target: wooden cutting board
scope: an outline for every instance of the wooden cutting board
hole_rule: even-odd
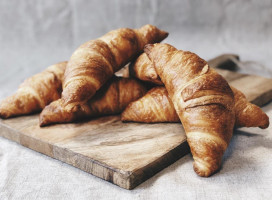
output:
[[[119,116],[108,116],[90,120],[79,123],[56,125],[48,127],[40,128],[38,124],[38,115],[31,115],[4,120],[0,120],[0,136],[7,138],[29,148],[64,162],[119,186],[126,189],[132,189],[189,152],[189,148],[186,139],[182,125],[178,123],[158,123],[154,124],[128,123],[122,123]],[[263,105],[272,99],[272,79],[267,79],[259,76],[245,75],[229,71],[217,69],[230,83],[230,84],[243,91],[250,101],[258,105]]]

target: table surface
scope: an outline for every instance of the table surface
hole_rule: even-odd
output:
[[[209,178],[202,178],[197,176],[194,172],[192,166],[193,159],[190,153],[131,191],[126,190],[93,176],[71,166],[26,148],[4,138],[0,138],[0,199],[77,199],[94,198],[127,199],[174,199],[178,198],[189,199],[197,199],[201,198],[214,199],[269,199],[272,194],[272,125],[267,129],[263,130],[256,128],[243,128],[235,130],[231,143],[225,154],[221,171]],[[272,119],[272,101],[262,108]]]

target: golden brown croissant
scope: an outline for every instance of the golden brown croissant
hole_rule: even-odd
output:
[[[153,88],[147,92],[144,96],[139,99],[135,101],[130,103],[122,113],[121,118],[122,121],[126,121],[141,122],[147,123],[170,122],[180,122],[180,120],[174,108],[174,106],[168,95],[167,91],[164,86],[159,86]]]
[[[245,96],[242,92],[237,89],[233,87],[231,87],[234,94],[235,100],[235,113],[236,121],[235,125],[239,127],[258,127],[264,129],[268,127],[269,125],[269,117],[263,112],[261,108],[247,101]]]
[[[167,37],[168,33],[163,31],[152,25],[146,25],[138,29],[133,29],[125,28],[114,30],[99,38],[85,43],[82,45],[74,52],[69,61],[64,75],[63,90],[61,99],[49,105],[57,116],[59,111],[59,117],[55,117],[59,122],[63,120],[58,118],[63,115],[60,113],[79,112],[77,109],[87,102],[106,81],[118,70],[142,52],[145,44],[159,42]]]
[[[130,103],[122,113],[121,121],[129,121],[150,123],[165,122],[181,122],[174,108],[174,106],[168,95],[167,91],[165,87],[159,86],[161,87],[155,87],[148,91],[144,96],[139,99],[135,101]],[[245,96],[242,92],[232,86],[231,88],[234,94],[235,102],[235,125],[238,127],[254,127],[267,128],[269,124],[269,119],[267,115],[257,106],[248,102]]]
[[[129,103],[143,96],[146,92],[145,88],[137,79],[117,77],[114,76],[98,91],[94,97],[87,102],[83,104],[78,105],[75,112],[68,112],[64,110],[59,111],[59,110],[52,109],[52,106],[46,106],[40,115],[40,126],[43,126],[56,123],[60,123],[77,121],[83,118],[98,116],[116,114],[121,113]],[[56,100],[53,104],[58,102]],[[61,101],[61,99],[58,100]]]
[[[165,86],[186,132],[187,140],[191,150],[194,160],[194,169],[199,176],[209,176],[217,171],[220,167],[223,155],[231,139],[235,120],[234,105],[234,96],[232,91],[226,80],[214,70],[210,68],[206,61],[202,59],[195,54],[190,52],[178,50],[172,46],[167,44],[145,45],[145,52],[154,65],[155,69]]]
[[[129,74],[130,75],[139,79],[145,81],[151,82],[158,85],[163,85],[159,76],[158,76],[152,63],[147,56],[146,53],[142,53],[134,62],[130,63],[129,68],[128,66]],[[126,74],[127,72],[125,71],[124,73]]]
[[[62,85],[63,77],[67,62],[63,62],[50,66],[44,71],[33,76],[25,80],[19,87],[19,88],[15,94],[3,100],[0,105],[0,118],[8,118],[13,116],[17,116],[37,112],[41,110],[48,104],[55,100],[59,99],[62,89]]]
[[[156,84],[157,85],[163,85],[159,76],[158,76],[152,63],[149,59],[145,53],[142,53],[134,62],[130,63],[129,67],[125,67],[122,71],[123,77],[128,77],[130,76],[135,77],[141,80]],[[239,58],[237,55],[225,54],[224,54],[208,61],[209,66],[210,66],[214,68],[219,68],[223,69],[226,68],[233,69],[237,68],[237,66],[234,62],[233,60],[239,60]],[[226,80],[228,80],[227,77]]]

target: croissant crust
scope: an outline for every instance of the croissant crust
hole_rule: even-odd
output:
[[[15,94],[3,100],[0,104],[0,118],[6,118],[28,114],[40,111],[48,104],[55,100],[59,99],[61,94],[62,88],[63,75],[67,64],[67,62],[63,62],[50,66],[44,71],[33,76],[25,80],[19,87]]]
[[[209,176],[216,172],[220,167],[222,158],[232,136],[235,116],[234,109],[234,96],[232,91],[226,80],[216,72],[208,66],[207,62],[199,57],[194,53],[178,50],[172,46],[167,44],[151,44],[145,46],[145,52],[154,65],[155,69],[165,86],[170,98],[186,132],[187,140],[191,150],[194,160],[194,169],[199,176]]]

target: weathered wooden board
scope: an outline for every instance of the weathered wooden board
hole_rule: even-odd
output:
[[[0,120],[0,136],[7,138],[29,148],[47,155],[53,158],[60,160],[117,185],[126,189],[132,189],[156,173],[177,160],[189,152],[184,131],[181,124],[175,123],[170,124],[164,123],[151,124],[129,123],[122,123],[119,116],[111,116],[94,119],[79,123],[64,124],[41,128],[38,125],[38,115],[31,115],[4,120]],[[259,105],[263,105],[272,99],[272,79],[268,79],[261,77],[248,75],[244,75],[233,72],[217,69],[231,84],[245,93],[249,100]]]
[[[2,120],[0,122],[0,135],[29,148],[47,155],[53,158],[60,160],[101,178],[127,189],[131,189],[172,163],[189,152],[189,151],[182,125],[177,123],[173,124],[154,124],[122,123],[119,116],[111,116],[95,119],[80,123],[73,123],[40,128],[38,124],[38,115],[34,115]]]
[[[246,96],[249,101],[259,106],[261,106],[267,103],[272,100],[272,79],[270,79],[254,75],[252,75],[242,74],[226,70],[218,69],[215,70],[224,77],[228,81],[230,85],[242,91]]]

